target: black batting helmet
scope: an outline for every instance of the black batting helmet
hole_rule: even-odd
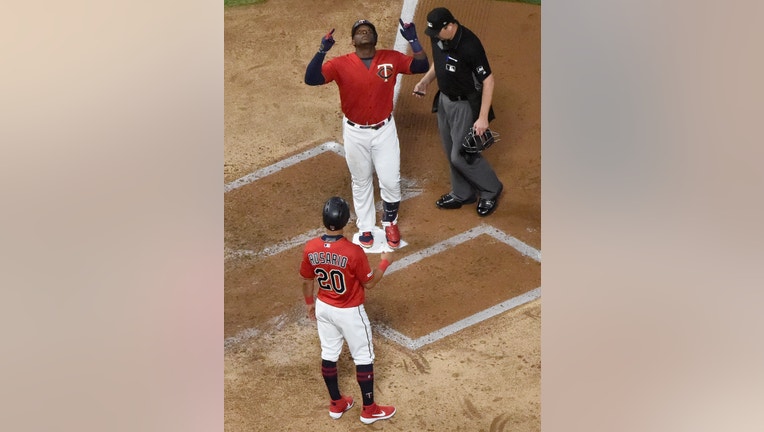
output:
[[[325,203],[323,210],[323,222],[325,227],[330,230],[335,231],[344,228],[348,221],[350,216],[350,212],[348,204],[343,198],[334,196]]]
[[[355,22],[352,27],[351,34],[351,38],[355,36],[356,31],[361,25],[365,25],[369,27],[372,31],[374,38],[374,43],[376,44],[378,37],[378,35],[375,27],[370,21],[363,19],[362,19]]]

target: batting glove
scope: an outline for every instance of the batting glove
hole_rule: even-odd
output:
[[[414,53],[422,52],[422,47],[418,40],[414,23],[404,23],[399,17],[399,22],[401,26],[400,31],[401,34],[410,44]]]
[[[415,25],[414,23],[404,23],[401,18],[399,22],[401,26],[400,31],[401,35],[410,43],[418,39],[417,37]]]
[[[319,50],[320,53],[325,53],[331,49],[335,42],[333,35],[335,29],[333,29],[327,33],[321,40],[321,42]]]

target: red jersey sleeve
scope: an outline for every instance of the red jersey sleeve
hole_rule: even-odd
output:
[[[312,244],[316,239],[309,241],[303,251],[301,265],[300,263],[299,273],[303,278],[308,279],[314,279],[315,277],[314,270],[309,258],[309,251],[314,249],[316,247],[311,247],[311,242]]]
[[[411,63],[414,61],[414,57],[407,55],[401,53],[397,51],[392,51],[398,54],[397,64],[398,63],[397,69],[400,73],[405,74],[412,74],[411,69]]]
[[[373,275],[368,259],[364,251],[358,245],[352,244],[359,247],[356,251],[357,257],[355,260],[356,266],[355,272],[358,276],[358,279],[360,283],[365,285],[368,281],[372,279]]]

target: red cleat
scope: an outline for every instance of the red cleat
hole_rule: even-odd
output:
[[[360,418],[361,422],[365,424],[370,424],[375,422],[379,420],[383,420],[391,418],[396,412],[395,407],[391,406],[384,406],[378,405],[375,403],[369,406],[364,406]]]
[[[399,230],[397,224],[391,223],[385,227],[385,233],[387,242],[390,247],[394,248],[398,248],[400,244],[400,235]]]
[[[330,402],[329,410],[329,414],[331,418],[336,419],[340,419],[344,412],[345,412],[352,408],[354,404],[354,399],[350,396],[343,396],[338,400],[334,401],[334,400]]]
[[[373,246],[374,239],[372,233],[367,231],[368,232],[362,232],[359,238],[360,245],[365,248],[369,248]]]

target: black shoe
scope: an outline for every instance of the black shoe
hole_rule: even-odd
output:
[[[494,212],[498,205],[498,201],[499,197],[503,190],[503,184],[502,184],[493,199],[480,199],[477,208],[477,214],[483,217],[487,216]]]
[[[469,204],[473,203],[477,201],[476,197],[472,197],[467,199],[468,200],[461,201],[457,199],[450,193],[443,195],[440,199],[436,201],[436,206],[440,208],[447,209],[456,209],[460,208],[465,204]]]

